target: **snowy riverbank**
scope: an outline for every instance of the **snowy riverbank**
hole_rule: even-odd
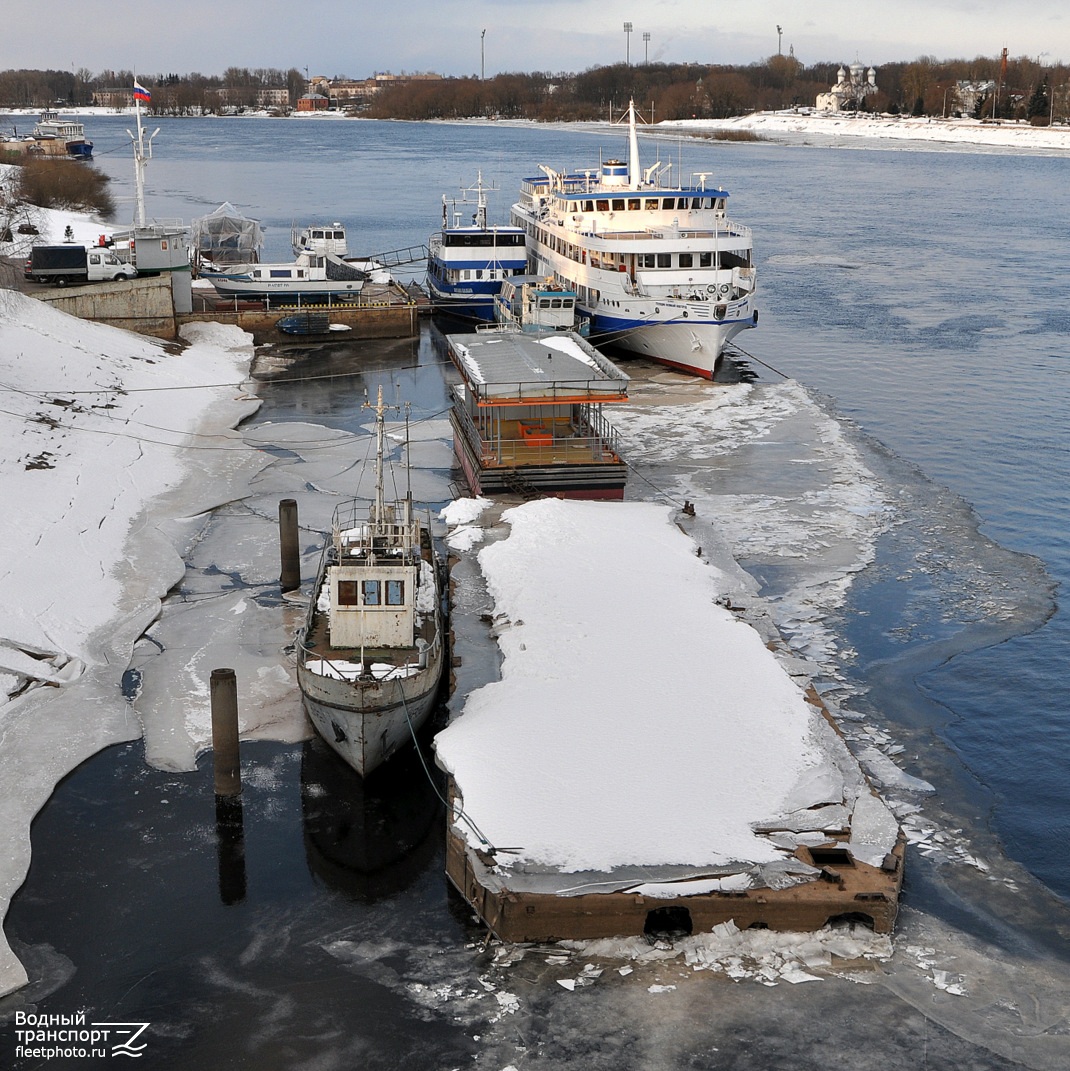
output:
[[[159,612],[162,596],[183,574],[183,544],[203,513],[228,498],[264,464],[231,429],[258,407],[257,399],[240,388],[253,352],[247,336],[233,328],[199,324],[188,332],[184,349],[67,316],[13,291],[0,290],[0,379],[5,400],[0,408],[0,435],[7,446],[0,461],[3,508],[0,525],[6,565],[0,572],[0,784],[0,915],[24,879],[30,860],[29,824],[62,776],[103,747],[140,736],[141,726],[122,693],[122,680],[134,643]],[[0,995],[24,984],[26,972],[5,943],[0,949]]]
[[[1029,153],[1070,152],[1070,126],[1034,127],[1024,122],[1005,121],[995,122],[970,119],[918,118],[865,113],[826,113],[804,109],[796,111],[763,112],[722,120],[677,120],[657,123],[656,129],[697,135],[744,131],[774,140],[785,137],[819,140],[823,143],[859,144],[862,139],[882,141],[889,148],[902,146],[905,142],[921,142],[934,149],[969,148]]]
[[[858,146],[862,141],[878,140],[889,148],[920,142],[933,149],[944,149],[1018,152],[1025,154],[1070,152],[1070,125],[1058,124],[1048,127],[1035,127],[1024,121],[902,116],[873,113],[830,113],[807,108],[770,112],[756,112],[724,119],[656,120],[652,126],[642,127],[643,133],[706,136],[720,132],[743,131],[773,140],[788,139]],[[204,116],[221,120],[279,118],[307,121],[367,121],[364,117],[348,115],[345,111],[294,112],[282,118],[267,111],[249,110],[238,116]],[[59,109],[60,115],[78,117],[134,115],[134,108],[119,109],[86,106]],[[474,118],[450,121],[465,123],[493,123],[497,125],[537,125],[528,120],[489,120]],[[41,112],[34,109],[10,110],[2,114],[36,120]],[[546,126],[593,126],[589,121],[575,124],[553,123]]]

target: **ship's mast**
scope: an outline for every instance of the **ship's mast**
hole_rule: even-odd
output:
[[[128,128],[127,132],[133,143],[135,166],[135,173],[137,225],[144,227],[146,222],[145,211],[144,181],[145,167],[148,160],[152,158],[152,140],[159,132],[159,126],[150,134],[146,145],[141,117],[141,98],[135,95],[135,104],[137,128],[137,138]]]
[[[384,475],[383,466],[385,446],[385,423],[384,419],[385,407],[383,403],[382,383],[379,383],[377,402],[375,407],[377,444],[376,469],[375,501],[373,519],[374,532],[380,535],[384,516]]]
[[[632,189],[637,189],[640,184],[640,167],[634,101],[630,99],[628,112],[629,130],[629,184]]]
[[[486,230],[486,212],[487,204],[485,190],[482,181],[482,173],[480,169],[477,173],[477,208],[476,225],[478,229]]]

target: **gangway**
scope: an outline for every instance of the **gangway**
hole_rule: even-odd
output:
[[[392,250],[388,252],[366,255],[362,253],[360,258],[375,262],[386,268],[393,268],[416,263],[426,263],[428,255],[428,250],[425,244]]]

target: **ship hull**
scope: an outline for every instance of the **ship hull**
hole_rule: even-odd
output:
[[[742,302],[735,319],[710,320],[708,310],[702,310],[686,323],[675,319],[671,321],[645,321],[641,319],[612,317],[591,313],[591,340],[597,344],[613,347],[704,378],[712,378],[720,364],[726,345],[741,332],[757,325],[757,313],[748,302]]]
[[[436,705],[443,668],[441,643],[430,652],[426,669],[405,678],[362,681],[339,680],[312,672],[299,662],[298,680],[307,713],[317,733],[358,774],[365,776],[388,761],[395,753],[412,743],[415,735],[428,720]]]

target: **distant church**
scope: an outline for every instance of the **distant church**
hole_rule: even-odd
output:
[[[861,109],[864,99],[877,93],[876,76],[876,68],[870,67],[867,72],[861,63],[856,61],[848,70],[841,66],[837,73],[837,83],[829,92],[817,95],[816,106],[819,110],[835,112]]]

